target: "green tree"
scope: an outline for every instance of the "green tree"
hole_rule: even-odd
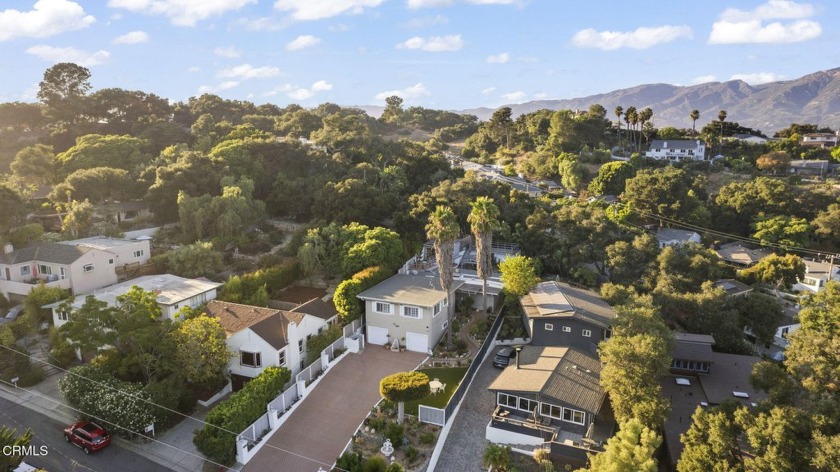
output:
[[[70,201],[66,206],[66,214],[62,221],[62,233],[70,239],[76,239],[87,236],[92,229],[94,208],[88,199],[83,201]]]
[[[840,242],[840,204],[830,204],[827,209],[820,211],[816,218],[813,220],[812,224],[815,235],[821,238],[829,241],[836,245]]]
[[[656,258],[659,252],[658,242],[654,236],[648,233],[643,233],[635,236],[631,242],[618,241],[606,247],[606,257],[605,264],[609,270],[610,281],[621,284],[633,284],[639,282],[647,268]]]
[[[560,159],[559,164],[559,173],[561,177],[561,182],[564,187],[577,192],[583,188],[584,181],[586,178],[586,168],[576,159],[571,160],[567,159]]]
[[[10,229],[18,224],[25,216],[25,204],[19,192],[8,184],[0,183],[0,208],[4,209],[0,213],[0,235],[6,235]]]
[[[738,313],[740,321],[739,324],[748,329],[755,337],[757,343],[770,343],[773,341],[777,327],[781,325],[784,317],[784,315],[782,307],[775,297],[768,296],[757,292],[752,292],[744,296],[734,298],[733,302],[735,309]]]
[[[771,170],[775,176],[779,172],[785,172],[789,167],[792,158],[789,153],[782,151],[772,151],[758,157],[756,161],[756,167],[761,170]]]
[[[207,390],[218,386],[226,377],[229,360],[233,354],[226,345],[227,336],[218,319],[203,314],[197,317],[185,320],[179,324],[177,330],[173,332],[176,347],[175,358],[186,380],[200,389]]]
[[[691,425],[687,432],[681,435],[681,441],[685,446],[677,465],[678,472],[705,472],[709,471],[730,472],[744,472],[744,467],[738,442],[740,430],[735,423],[734,414],[731,407],[707,409],[698,406],[693,416]]]
[[[386,98],[386,106],[379,120],[386,123],[399,123],[402,119],[404,112],[402,107],[403,101],[401,97],[394,95]]]
[[[64,175],[67,175],[77,170],[98,167],[107,167],[125,170],[135,176],[147,165],[151,163],[152,157],[148,151],[148,142],[138,138],[130,136],[104,135],[90,134],[76,138],[76,144],[65,152],[59,154],[56,158]]]
[[[75,123],[81,120],[85,113],[86,104],[85,99],[87,93],[91,87],[89,82],[91,75],[90,70],[73,63],[58,63],[46,70],[40,83],[37,97],[45,106],[45,114],[59,124],[66,123]]]
[[[492,198],[480,197],[472,203],[472,210],[468,216],[467,220],[470,224],[476,245],[477,259],[476,264],[478,276],[482,279],[482,312],[487,313],[487,300],[486,296],[487,280],[492,274],[493,266],[493,255],[492,250],[493,232],[499,229],[499,217],[500,213]]]
[[[88,200],[94,203],[99,203],[110,200],[122,201],[130,199],[133,195],[134,182],[126,170],[106,167],[94,167],[96,168],[80,169],[70,174],[63,183],[54,187],[50,197],[54,203],[61,204],[69,198],[78,201]]]
[[[529,257],[518,255],[506,259],[500,263],[501,280],[504,286],[504,290],[513,296],[520,297],[528,293],[540,280],[537,271],[535,261]]]
[[[364,240],[350,246],[346,251],[346,255],[342,258],[341,263],[345,274],[351,274],[371,266],[381,266],[391,270],[396,270],[404,261],[405,251],[400,236],[395,232],[381,227],[377,227],[364,232]]]
[[[783,471],[794,472],[808,470],[811,456],[809,443],[806,438],[810,436],[810,426],[802,413],[792,407],[774,407],[768,412],[754,412],[742,407],[735,412],[736,423],[743,429],[745,437],[755,454],[746,456],[744,460],[746,471]]]
[[[167,253],[167,267],[171,273],[184,277],[191,278],[213,276],[224,268],[222,253],[214,249],[212,243],[206,242],[196,242],[176,249]]]
[[[600,454],[590,455],[589,459],[590,463],[588,469],[579,469],[578,472],[656,472],[658,467],[655,455],[656,450],[662,442],[662,438],[653,430],[647,427],[640,421],[636,419],[632,419],[620,425],[620,430],[607,442],[604,452]]]
[[[687,223],[702,225],[709,221],[709,213],[703,202],[705,192],[703,179],[694,178],[684,170],[670,166],[663,169],[643,169],[637,172],[634,177],[626,180],[623,201],[628,204],[646,220],[650,220],[656,217],[662,217]]]
[[[753,266],[738,272],[738,277],[750,284],[757,282],[772,285],[777,291],[781,286],[790,287],[795,284],[800,280],[804,278],[805,270],[805,265],[801,258],[794,254],[779,255],[777,254],[772,254],[763,258]]]
[[[487,467],[493,470],[497,470],[501,472],[505,472],[509,470],[511,461],[511,450],[510,446],[504,446],[492,443],[489,443],[485,449],[482,458],[482,464]]]
[[[624,110],[622,106],[616,106],[614,110],[614,113],[617,119],[618,135],[618,146],[621,147],[621,118],[624,112]]]
[[[438,206],[429,216],[426,232],[427,237],[433,241],[441,288],[446,292],[448,329],[447,334],[447,345],[452,346],[453,329],[452,316],[454,305],[451,299],[451,292],[453,281],[453,262],[454,242],[460,234],[460,229],[455,214],[449,206]]]
[[[404,402],[416,400],[429,396],[430,392],[429,381],[427,374],[417,371],[410,372],[400,372],[382,378],[380,382],[379,391],[382,397],[390,401],[398,404],[398,411],[397,424],[402,423],[404,418]]]
[[[38,223],[32,223],[16,228],[9,233],[8,240],[15,248],[22,248],[33,242],[38,240],[43,236],[44,230],[43,226]]]
[[[8,427],[4,425],[0,425],[0,448],[3,452],[0,456],[0,470],[15,470],[26,456],[13,453],[15,447],[25,446],[29,445],[33,436],[32,430],[28,429],[23,433],[18,435],[16,430]]]
[[[24,148],[19,151],[10,165],[13,174],[19,178],[25,183],[34,185],[49,184],[54,182],[56,175],[56,166],[55,155],[52,147],[42,144],[38,144]]]
[[[700,114],[699,110],[695,109],[693,109],[690,113],[689,117],[692,121],[692,134],[696,136],[696,121],[700,118]]]
[[[57,287],[47,287],[45,284],[41,283],[30,291],[23,302],[25,310],[32,318],[38,324],[52,321],[52,310],[42,308],[43,306],[66,299],[69,295],[68,291]]]
[[[588,186],[589,191],[596,195],[619,195],[624,192],[626,180],[634,176],[635,172],[634,168],[629,162],[619,161],[604,163],[599,169],[598,173]]]
[[[777,244],[788,247],[807,247],[809,242],[810,226],[806,219],[783,215],[769,215],[767,216],[760,216],[754,221],[752,225],[754,232],[753,237],[760,240],[764,244]]]

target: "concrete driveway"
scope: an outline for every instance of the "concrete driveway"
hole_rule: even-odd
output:
[[[368,346],[360,354],[351,354],[329,370],[314,389],[286,422],[275,432],[252,460],[243,468],[243,472],[316,472],[321,467],[328,470],[351,438],[356,429],[380,398],[379,383],[382,377],[398,372],[413,370],[427,357],[423,354],[411,352],[391,352],[380,346]]]

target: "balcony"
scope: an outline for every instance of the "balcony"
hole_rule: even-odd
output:
[[[46,287],[55,287],[65,289],[71,289],[71,284],[69,279],[63,279],[51,280],[46,277],[43,278],[35,277],[23,281],[18,281],[0,280],[0,287],[2,292],[26,296],[33,288],[43,282]]]
[[[603,452],[603,443],[611,434],[611,429],[608,433],[601,428],[598,420],[587,428],[587,433],[583,434],[563,429],[563,421],[539,415],[529,414],[516,410],[497,406],[487,427],[487,439],[494,443],[542,446],[552,444],[562,446],[563,449],[575,449],[594,453]]]

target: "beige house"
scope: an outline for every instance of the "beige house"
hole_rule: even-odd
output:
[[[437,344],[448,327],[447,312],[448,307],[446,293],[440,286],[439,277],[432,275],[398,274],[357,295],[365,302],[367,340],[368,344],[394,345],[395,341],[399,341],[399,346],[415,352],[430,353]],[[450,299],[454,301],[454,294],[465,282],[455,279],[453,283]]]
[[[133,239],[112,238],[103,236],[92,237],[69,241],[61,241],[60,244],[87,247],[113,253],[115,260],[115,266],[120,267],[141,265],[147,263],[151,257],[150,250],[150,241],[146,239],[137,240]]]

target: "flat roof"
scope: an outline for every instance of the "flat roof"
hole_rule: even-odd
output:
[[[759,357],[713,352],[711,360],[713,364],[709,375],[700,376],[700,381],[710,404],[719,404],[728,399],[733,398],[733,392],[743,392],[749,394],[749,402],[756,402],[766,398],[766,393],[754,389],[749,381],[753,366],[762,360]]]
[[[140,277],[92,291],[76,295],[72,308],[80,308],[88,296],[92,296],[111,305],[115,305],[118,297],[128,292],[133,286],[137,286],[146,291],[157,293],[156,301],[160,305],[173,305],[216,288],[224,284],[210,281],[206,279],[189,279],[170,274],[161,274]],[[63,303],[63,301],[44,306],[46,308],[52,308]]]
[[[129,239],[118,238],[114,238],[103,236],[95,236],[76,240],[64,241],[59,241],[60,244],[92,247],[97,249],[106,250],[112,248],[140,243],[141,241]]]
[[[357,295],[358,298],[368,300],[376,300],[388,302],[426,307],[430,307],[446,298],[446,293],[440,286],[439,277],[435,275],[421,275],[398,274]],[[452,291],[457,290],[464,282],[456,278],[453,282]]]
[[[610,322],[616,316],[611,306],[607,303],[595,292],[588,290],[574,287],[565,283],[553,281],[540,283],[520,300],[523,309],[529,318],[550,317],[567,317],[581,319],[605,328],[609,327]]]
[[[733,279],[721,279],[714,282],[716,287],[723,289],[728,295],[737,295],[753,291],[753,287],[737,280]]]

